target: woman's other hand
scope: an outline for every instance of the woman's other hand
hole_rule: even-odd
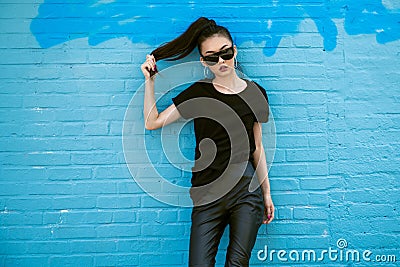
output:
[[[272,201],[272,199],[270,195],[265,195],[264,198],[264,207],[265,205],[264,213],[264,217],[263,224],[269,224],[274,218],[274,205]]]

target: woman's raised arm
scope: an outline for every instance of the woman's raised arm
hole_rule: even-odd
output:
[[[179,113],[174,104],[171,105],[159,114],[158,112],[155,100],[154,91],[154,80],[156,75],[150,76],[150,70],[156,71],[156,65],[154,57],[155,56],[149,55],[146,56],[146,61],[141,65],[141,69],[145,77],[145,83],[144,106],[144,120],[146,129],[151,130],[159,128],[169,124],[175,121],[181,117]]]

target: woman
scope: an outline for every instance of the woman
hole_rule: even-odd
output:
[[[271,198],[266,159],[262,141],[262,130],[261,123],[268,121],[268,105],[266,91],[259,85],[239,77],[235,71],[237,51],[230,33],[225,27],[218,25],[212,20],[202,17],[190,25],[186,31],[175,39],[159,47],[146,56],[146,61],[140,66],[145,78],[144,113],[146,130],[157,129],[173,122],[180,118],[193,118],[196,139],[195,162],[192,172],[192,180],[191,195],[194,205],[191,216],[192,220],[189,254],[189,266],[214,266],[219,243],[227,224],[230,230],[225,266],[248,266],[252,250],[254,246],[258,230],[262,223],[270,223],[274,217],[274,206]],[[173,103],[159,114],[155,105],[154,84],[157,71],[156,61],[163,59],[178,60],[190,54],[197,45],[200,56],[200,60],[206,72],[211,72],[215,78],[201,80],[193,84],[172,99]],[[249,186],[255,173],[260,182],[256,190],[249,190]],[[241,174],[238,170],[244,170]]]

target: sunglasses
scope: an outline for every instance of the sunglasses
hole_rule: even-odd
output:
[[[234,56],[234,51],[233,47],[229,47],[213,54],[206,56],[202,56],[207,65],[212,66],[213,66],[218,63],[220,57],[224,60],[229,60],[233,58]]]

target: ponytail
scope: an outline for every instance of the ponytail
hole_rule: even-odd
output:
[[[202,17],[197,20],[191,24],[185,32],[175,39],[169,42],[164,44],[157,48],[151,53],[155,58],[156,60],[167,59],[171,61],[177,60],[183,58],[191,53],[196,46],[199,37],[202,31],[203,30],[210,25],[215,24],[215,22],[206,18]]]
[[[155,61],[165,59],[169,61],[173,61],[181,59],[185,57],[191,53],[196,46],[200,52],[200,47],[202,42],[209,37],[215,34],[217,34],[227,37],[233,44],[233,40],[230,33],[225,27],[217,25],[214,20],[209,19],[204,17],[200,17],[189,26],[186,31],[176,38],[175,39],[160,46],[150,53],[155,57]],[[152,72],[151,75],[155,74],[155,72]]]

